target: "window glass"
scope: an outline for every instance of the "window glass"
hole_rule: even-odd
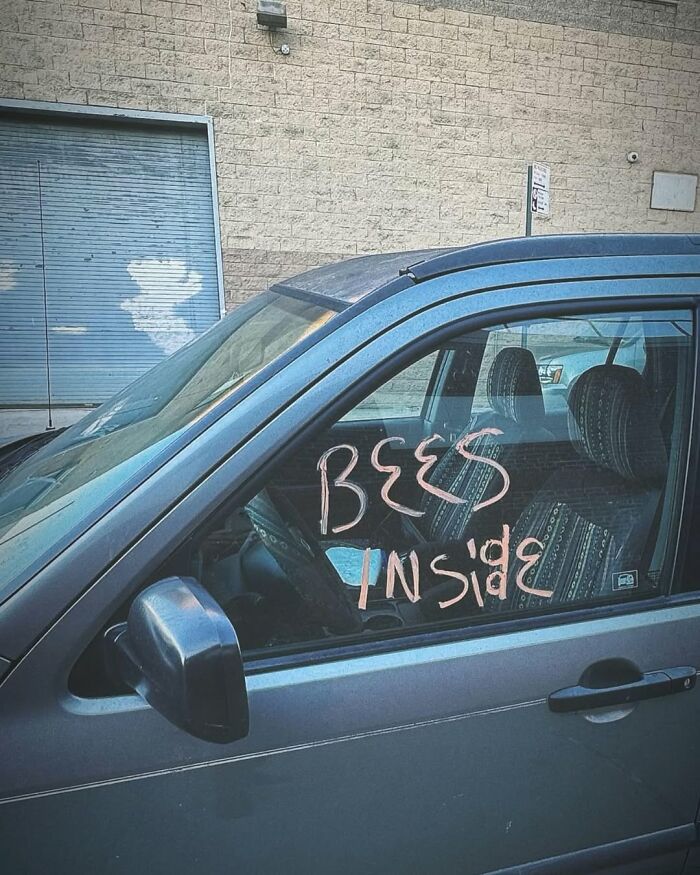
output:
[[[332,317],[333,312],[313,304],[267,291],[240,307],[193,341],[159,364],[36,452],[3,479],[0,489],[0,598],[12,589],[12,583],[70,532],[79,531],[86,518],[131,476],[205,414],[264,367]]]
[[[544,401],[547,412],[566,412],[566,393],[568,385],[587,368],[606,363],[612,346],[615,342],[614,362],[643,372],[646,361],[644,335],[639,319],[632,317],[625,323],[614,317],[608,322],[603,318],[559,318],[556,323],[556,344],[551,343],[551,323],[545,321],[534,325],[508,326],[490,333],[484,356],[475,394],[474,410],[487,409],[486,380],[495,356],[505,346],[521,346],[533,352],[544,393]]]
[[[354,407],[343,417],[343,421],[353,421],[377,419],[388,419],[420,416],[425,402],[431,378],[435,370],[439,351],[435,351],[409,366],[368,396],[365,400]]]
[[[569,317],[498,326],[457,336],[392,377],[334,424],[307,437],[243,506],[225,508],[187,541],[158,574],[192,575],[208,587],[232,619],[248,656],[399,635],[443,625],[462,625],[663,595],[670,591],[692,387],[693,321],[689,310]],[[413,419],[396,417],[409,408]]]

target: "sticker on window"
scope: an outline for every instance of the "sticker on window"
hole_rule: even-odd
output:
[[[638,573],[636,569],[635,570],[625,571],[613,573],[612,578],[612,589],[616,592],[629,590],[637,588],[638,584]]]

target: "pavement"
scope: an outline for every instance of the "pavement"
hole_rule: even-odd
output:
[[[0,446],[31,435],[47,430],[49,422],[48,410],[44,408],[31,408],[19,409],[1,408],[0,413]],[[55,428],[61,428],[73,424],[87,414],[91,408],[81,407],[79,408],[54,408],[52,412],[52,421]]]

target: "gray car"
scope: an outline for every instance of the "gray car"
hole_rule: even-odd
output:
[[[700,236],[596,235],[502,241],[454,250],[370,256],[317,269],[274,285],[70,428],[47,441],[10,449],[0,492],[0,841],[3,873],[112,873],[677,873],[693,871],[700,789],[700,579],[696,395]],[[566,389],[565,404],[552,403],[556,387]]]

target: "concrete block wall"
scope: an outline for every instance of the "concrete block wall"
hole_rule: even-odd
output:
[[[451,0],[423,2],[380,0],[288,0],[288,30],[272,33],[256,26],[255,0],[0,0],[0,97],[213,115],[227,303],[233,305],[275,280],[323,262],[375,251],[455,245],[523,233],[525,169],[528,160],[547,161],[552,167],[551,218],[534,220],[534,233],[573,231],[700,231],[700,203],[693,214],[649,210],[652,170],[700,172],[700,2],[693,0],[589,0],[583,5],[561,0]],[[641,161],[630,166],[625,155],[634,149]],[[278,50],[283,42],[291,47],[288,56]]]

